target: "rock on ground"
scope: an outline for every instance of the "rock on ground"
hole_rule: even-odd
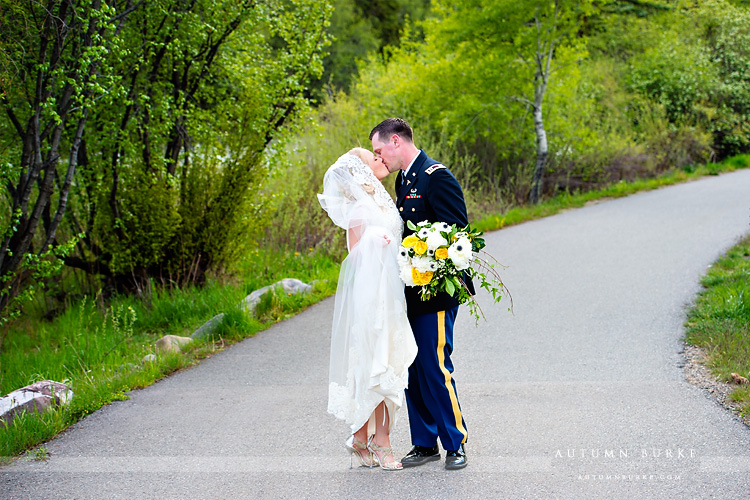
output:
[[[263,296],[272,291],[279,287],[285,294],[292,294],[307,293],[311,291],[313,287],[311,284],[304,283],[300,280],[291,278],[286,278],[275,283],[256,290],[246,297],[240,305],[247,311],[253,313]]]
[[[25,412],[35,412],[42,413],[57,404],[66,404],[73,397],[73,392],[67,385],[54,381],[44,380],[14,391],[0,399],[0,425],[6,425],[12,421],[16,416]]]
[[[156,350],[158,353],[175,352],[179,352],[186,346],[193,342],[193,338],[173,335],[167,335],[156,341]]]

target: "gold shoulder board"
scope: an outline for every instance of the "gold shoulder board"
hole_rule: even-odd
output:
[[[441,169],[448,168],[444,165],[440,164],[435,164],[426,169],[425,172],[426,174],[430,175],[435,171]]]

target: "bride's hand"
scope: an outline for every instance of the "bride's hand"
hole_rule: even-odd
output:
[[[387,234],[384,234],[383,236],[383,240],[381,241],[384,241],[383,245],[384,247],[388,245],[391,241]]]

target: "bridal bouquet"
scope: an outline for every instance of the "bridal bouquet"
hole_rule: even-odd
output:
[[[457,298],[460,304],[469,303],[471,313],[478,321],[481,309],[469,291],[463,279],[464,273],[491,294],[495,303],[499,302],[507,290],[495,268],[498,263],[493,257],[482,250],[485,246],[481,231],[471,229],[469,225],[462,229],[442,222],[431,223],[426,220],[415,225],[407,220],[407,227],[416,232],[403,240],[399,249],[400,276],[407,286],[420,286],[420,300],[428,300],[439,292],[445,292]]]

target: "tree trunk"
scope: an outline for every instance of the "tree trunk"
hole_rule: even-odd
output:
[[[535,92],[533,109],[537,154],[530,195],[530,203],[535,204],[540,201],[543,184],[543,175],[546,168],[546,162],[548,154],[548,146],[546,132],[544,127],[542,107],[551,72],[551,64],[556,46],[559,40],[554,34],[557,29],[561,10],[561,3],[557,0],[554,3],[554,11],[552,15],[552,19],[545,22],[539,17],[534,18],[537,31],[537,48],[535,56],[536,72],[534,78]]]
[[[533,106],[533,113],[536,141],[537,154],[530,195],[530,203],[534,204],[538,203],[541,197],[544,170],[545,170],[548,151],[548,146],[546,133],[543,120],[543,103],[547,85],[549,72],[549,63],[552,53],[552,47],[549,51],[537,52],[537,71],[535,75],[535,94]]]
[[[530,195],[530,203],[535,204],[539,202],[541,195],[544,171],[546,167],[546,161],[548,153],[548,147],[546,133],[544,128],[541,104],[534,109],[534,123],[535,127],[537,151],[536,162],[532,181],[532,185]]]

